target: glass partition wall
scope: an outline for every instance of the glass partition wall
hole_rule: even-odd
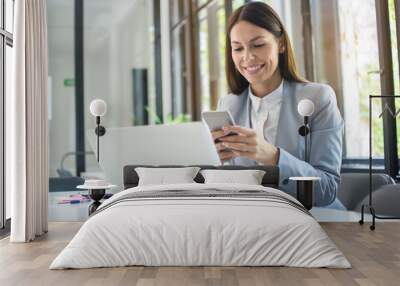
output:
[[[155,114],[156,99],[155,68],[154,50],[155,32],[153,21],[153,2],[144,0],[134,1],[123,0],[113,1],[86,0],[82,1],[70,1],[48,0],[49,62],[49,76],[50,90],[49,101],[50,111],[49,115],[50,129],[50,173],[52,178],[61,175],[78,176],[76,159],[85,155],[85,168],[78,171],[85,173],[99,171],[94,154],[90,153],[83,155],[75,152],[92,151],[85,139],[83,146],[78,146],[77,129],[84,131],[95,128],[95,119],[89,112],[90,102],[97,97],[107,102],[107,113],[102,119],[102,124],[106,127],[117,127],[151,123],[156,119],[148,114]],[[81,20],[82,26],[81,37],[77,37],[77,20]],[[77,64],[82,71],[83,81],[77,78],[76,68]],[[78,47],[83,48],[81,62],[77,63]],[[141,109],[147,110],[139,117],[134,115]],[[84,114],[77,116],[77,108]],[[82,12],[76,11],[78,5]]]
[[[102,125],[108,128],[156,123],[159,116],[159,99],[155,98],[159,94],[156,69],[159,60],[156,56],[155,44],[159,42],[159,30],[154,20],[155,8],[159,14],[159,1],[137,0],[118,0],[114,1],[102,0],[48,0],[49,79],[50,176],[49,213],[51,220],[78,220],[87,215],[87,205],[82,197],[77,197],[78,207],[61,203],[69,200],[72,194],[83,194],[87,192],[77,192],[76,186],[83,183],[85,178],[102,178],[104,175],[96,160],[95,155],[86,137],[87,130],[94,132],[95,118],[90,114],[89,107],[92,99],[103,99],[107,104],[107,112],[101,120]]]
[[[103,99],[107,104],[107,113],[102,119],[102,124],[106,127],[120,127],[136,125],[146,125],[155,121],[156,99],[155,68],[155,54],[154,50],[155,32],[153,16],[154,10],[153,1],[143,0],[132,1],[128,0],[109,1],[89,0],[84,0],[84,11],[83,15],[84,21],[83,37],[84,45],[83,53],[84,73],[84,105],[85,115],[84,130],[94,129],[96,119],[89,114],[88,109],[91,101],[96,98]],[[87,161],[86,168],[87,173],[95,169],[96,164]],[[86,143],[85,150],[90,150],[90,146]]]
[[[50,177],[69,176],[76,176],[76,157],[74,153],[76,150],[75,141],[76,135],[75,124],[76,118],[75,99],[74,42],[74,1],[60,1],[53,0],[47,2],[48,32],[49,68],[48,84],[49,126],[49,157]]]

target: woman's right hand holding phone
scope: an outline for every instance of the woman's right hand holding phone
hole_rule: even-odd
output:
[[[219,130],[213,131],[211,132],[219,157],[221,161],[227,161],[236,157],[234,153],[230,150],[232,149],[227,148],[220,139],[221,138],[228,135],[221,129]]]
[[[278,148],[270,143],[262,136],[258,136],[254,129],[238,126],[225,126],[220,130],[213,131],[212,134],[221,161],[225,161],[237,157],[245,157],[256,161],[259,163],[266,165],[277,165],[279,160],[279,155],[280,153]]]

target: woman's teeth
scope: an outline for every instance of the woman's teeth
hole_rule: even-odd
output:
[[[256,65],[245,67],[246,68],[244,69],[250,73],[255,73],[259,71],[263,66],[264,65],[259,64],[261,65]]]

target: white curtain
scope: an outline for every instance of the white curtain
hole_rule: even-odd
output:
[[[46,232],[48,228],[47,216],[48,176],[48,156],[47,87],[48,65],[46,0],[17,0],[14,6],[14,45],[13,49],[14,55],[13,91],[8,104],[9,108],[6,114],[6,162],[8,170],[6,179],[11,190],[11,231],[10,242],[26,242],[30,241]]]

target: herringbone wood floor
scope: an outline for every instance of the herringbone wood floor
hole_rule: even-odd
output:
[[[168,286],[189,285],[225,285],[229,286],[294,285],[380,285],[384,286],[400,285],[400,223],[394,222],[380,222],[374,232],[370,231],[367,225],[361,226],[356,223],[322,223],[323,227],[350,261],[354,268],[348,270],[334,269],[311,269],[280,267],[135,267],[109,268],[82,270],[63,270],[51,271],[47,268],[55,256],[59,253],[80,227],[82,223],[51,223],[49,233],[43,237],[31,243],[25,244],[10,244],[7,239],[0,240],[0,285],[4,286],[13,285],[48,285],[57,286],[66,285],[70,286],[79,285],[130,285],[143,286],[164,285]]]

